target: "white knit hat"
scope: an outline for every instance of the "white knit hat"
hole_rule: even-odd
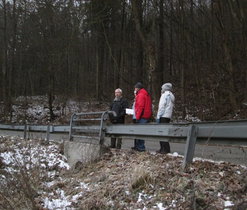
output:
[[[161,88],[163,93],[165,91],[168,90],[172,90],[172,84],[170,83],[167,83],[163,84]]]

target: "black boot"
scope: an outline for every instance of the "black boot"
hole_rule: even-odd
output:
[[[116,148],[116,138],[111,138],[111,146],[109,147],[113,148]]]
[[[169,142],[162,142],[164,143],[164,147],[163,145],[165,153],[170,153],[171,151],[170,150],[170,146]]]
[[[160,141],[160,150],[156,151],[159,153],[164,154],[170,153],[170,146],[169,142],[164,142]]]
[[[117,144],[116,148],[119,149],[121,149],[122,142],[122,138],[118,138],[117,140]]]
[[[131,147],[132,150],[137,150],[137,139],[134,139],[134,147]]]

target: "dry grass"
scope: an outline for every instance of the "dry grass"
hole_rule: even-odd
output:
[[[130,183],[131,185],[131,189],[136,190],[144,189],[147,186],[154,183],[154,178],[153,180],[151,172],[146,169],[145,167],[140,166],[136,165],[138,166],[134,166],[134,169]]]
[[[103,155],[101,159],[97,162],[85,165],[79,170],[65,172],[60,170],[57,166],[52,168],[47,165],[45,171],[41,170],[38,166],[43,163],[42,160],[28,172],[18,166],[18,173],[7,173],[5,169],[9,166],[0,161],[0,177],[6,176],[5,182],[0,181],[0,208],[9,209],[29,209],[42,208],[45,197],[55,198],[59,197],[57,190],[63,190],[67,200],[73,200],[69,209],[158,209],[158,203],[169,209],[225,209],[224,202],[229,200],[234,203],[234,208],[240,209],[246,205],[247,195],[247,169],[240,166],[227,163],[216,163],[197,161],[192,164],[185,173],[181,168],[182,162],[182,157],[174,157],[169,155],[151,154],[146,152],[142,153],[112,149]],[[46,173],[55,169],[58,175],[53,177],[48,177]],[[50,186],[45,188],[44,184],[50,181],[55,182]],[[7,151],[6,148],[0,147],[0,151]],[[10,142],[6,140],[5,144],[10,146]],[[31,162],[26,160],[25,167]],[[76,200],[71,199],[75,196],[77,196]]]
[[[37,209],[41,209],[40,201],[39,199],[40,193],[43,189],[43,182],[44,182],[50,179],[47,175],[47,171],[55,170],[49,167],[48,163],[41,159],[40,154],[44,153],[44,150],[38,145],[42,145],[43,140],[25,140],[17,138],[0,137],[0,154],[5,152],[5,156],[9,156],[9,161],[4,162],[2,157],[1,159],[0,176],[0,209],[23,209],[27,210],[30,209],[34,210]],[[31,149],[35,146],[35,152]]]
[[[158,209],[156,203],[162,203],[166,208],[177,209],[224,209],[224,200],[230,199],[237,206],[247,199],[246,192],[247,192],[241,177],[246,173],[246,169],[241,167],[226,163],[218,164],[198,161],[192,164],[187,173],[183,172],[180,167],[182,159],[178,157],[174,157],[167,155],[154,155],[147,153],[140,153],[125,151],[120,152],[113,150],[100,161],[84,168],[77,174],[72,175],[89,184],[90,190],[87,191],[82,199],[76,206],[87,206],[87,209],[97,209],[100,202],[101,209],[135,209],[139,208]],[[231,174],[221,177],[222,171]],[[229,181],[235,186],[235,190],[229,185]],[[95,198],[97,202],[92,202]]]

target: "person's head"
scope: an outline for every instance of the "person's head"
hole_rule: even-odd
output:
[[[116,98],[120,98],[122,95],[122,90],[119,88],[118,87],[115,91],[115,96]]]
[[[166,83],[162,85],[161,90],[162,93],[166,91],[171,91],[172,89],[172,84],[170,83]]]
[[[143,86],[141,82],[137,82],[139,83],[136,83],[135,88],[136,93],[137,92],[141,89],[143,88]]]

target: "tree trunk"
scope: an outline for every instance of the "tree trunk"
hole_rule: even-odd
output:
[[[161,87],[163,78],[166,80],[164,81],[169,81],[169,77],[167,71],[165,71],[164,66],[164,57],[165,59],[164,52],[164,46],[165,48],[164,41],[164,0],[160,0],[159,3],[159,12],[160,12],[158,21],[159,31],[159,40],[158,55],[158,59],[157,68],[154,69],[154,73],[152,82],[153,88],[153,97],[157,103],[159,100]]]
[[[126,6],[126,0],[121,1],[123,2],[121,16],[121,23],[120,40],[120,48],[118,60],[119,72],[119,87],[121,87],[123,86],[125,81],[124,76],[124,43],[125,39],[124,39],[126,34],[125,33],[125,26]]]
[[[185,42],[185,37],[184,20],[184,2],[183,0],[179,0],[180,26],[180,57],[180,76],[181,94],[182,112],[182,117],[185,118],[186,114],[186,109],[185,92],[185,57],[185,53],[186,53],[184,48]]]
[[[9,57],[7,51],[8,53],[8,41],[7,36],[8,38],[7,31],[7,7],[6,2],[7,1],[3,0],[3,16],[3,61],[2,65],[3,83],[3,88],[2,86],[3,94],[3,98],[5,110],[6,115],[10,114],[11,117],[11,110],[12,103],[11,96],[9,90],[10,89],[9,82],[10,84],[9,77],[9,68],[8,61]]]
[[[100,88],[99,82],[100,78],[99,67],[99,58],[98,49],[96,49],[96,67],[95,65],[96,69],[96,78],[95,82],[96,81],[95,85],[96,91],[96,99],[99,100],[100,100],[100,93],[99,86]]]
[[[55,119],[55,115],[53,111],[53,102],[55,98],[54,89],[55,78],[54,75],[53,58],[51,58],[52,60],[49,67],[49,86],[48,99],[48,103],[50,115],[50,122],[51,122]]]
[[[226,78],[226,82],[227,86],[225,90],[227,91],[229,102],[230,102],[231,110],[232,111],[234,112],[238,110],[238,107],[235,95],[236,91],[235,92],[234,81],[234,70],[232,62],[232,60],[229,47],[228,46],[228,41],[229,39],[228,34],[223,18],[223,6],[221,1],[216,1],[217,9],[216,13],[218,22],[219,23],[222,43],[221,42],[223,52],[224,54],[224,60],[225,68],[227,72]]]
[[[236,2],[238,7],[237,7],[238,9],[239,21],[241,25],[242,33],[243,52],[243,59],[246,60],[247,60],[247,19],[246,12],[247,10],[246,5],[244,9],[244,5],[242,0],[241,0],[237,0]],[[247,103],[247,72],[245,69],[245,85],[244,98],[244,102]]]
[[[134,20],[136,28],[138,34],[145,52],[147,63],[147,69],[148,67],[147,74],[147,88],[150,93],[152,93],[152,88],[153,74],[156,68],[156,57],[155,53],[156,53],[155,49],[155,45],[153,41],[149,40],[146,38],[142,29],[141,23],[142,19],[142,0],[132,0],[131,2],[132,4]],[[139,76],[141,77],[142,75],[140,74]],[[142,54],[142,51],[139,52]]]

